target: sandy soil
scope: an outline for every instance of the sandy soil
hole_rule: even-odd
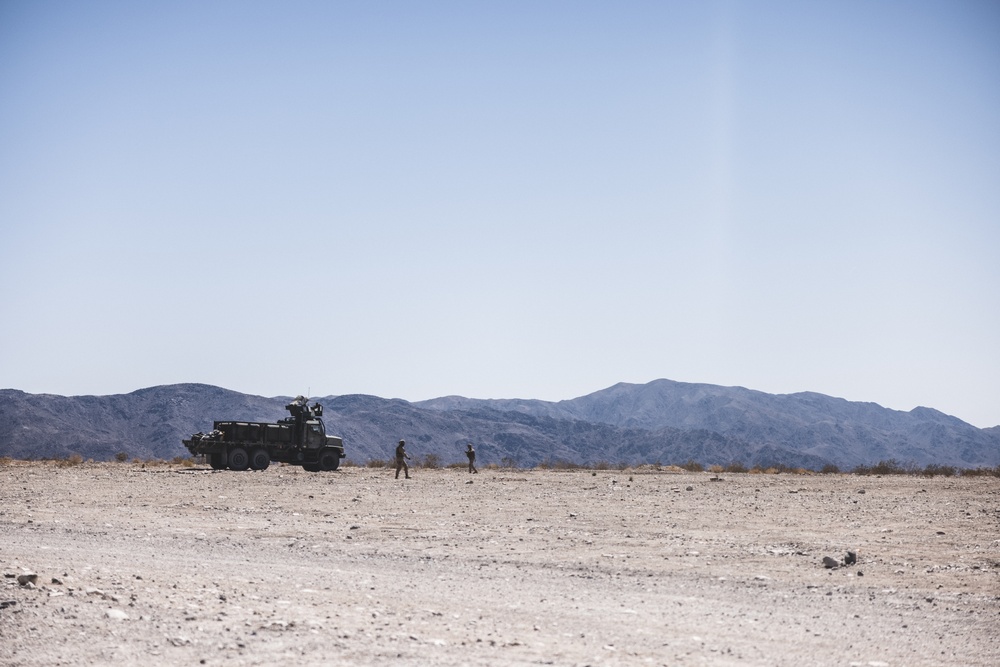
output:
[[[1000,479],[721,474],[636,470],[598,472],[414,470],[412,480],[394,480],[392,471],[354,468],[315,475],[290,466],[243,473],[195,468],[108,463],[73,466],[14,462],[0,468],[0,665],[104,664],[590,665],[999,665],[1000,654]],[[822,557],[842,559],[848,550],[858,552],[859,564],[827,570]],[[35,585],[21,586],[17,576],[37,573]]]

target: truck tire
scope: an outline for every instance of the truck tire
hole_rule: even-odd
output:
[[[250,461],[246,450],[241,447],[236,447],[230,450],[228,458],[228,466],[231,470],[238,471],[243,471],[248,468]]]
[[[319,464],[302,464],[303,469],[309,472],[319,472],[321,469]]]
[[[339,466],[340,457],[338,453],[334,451],[325,451],[320,454],[319,461],[320,468],[324,471],[335,471]]]
[[[209,462],[212,469],[219,470],[224,470],[227,466],[226,456],[225,452],[209,453]]]
[[[250,455],[250,467],[254,470],[266,470],[268,467],[271,461],[269,454],[263,447],[258,447],[251,450]]]

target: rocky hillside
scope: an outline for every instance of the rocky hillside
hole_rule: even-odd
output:
[[[892,458],[902,463],[954,465],[964,467],[992,466],[1000,464],[1000,426],[984,430],[930,408],[919,407],[909,412],[890,410],[873,403],[853,402],[812,392],[777,395],[742,388],[658,380],[641,385],[623,383],[582,397],[554,403],[528,400],[481,400],[447,397],[417,404],[432,409],[450,410],[489,407],[525,414],[606,424],[621,428],[655,431],[666,428],[708,431],[746,444],[753,453],[764,447],[793,452],[802,457],[813,457],[845,468]],[[742,461],[754,461],[754,455],[744,455]]]
[[[1000,428],[980,429],[927,407],[901,412],[813,393],[775,395],[739,388],[658,380],[644,385],[621,384],[575,399],[557,402],[530,400],[487,400],[447,397],[415,403],[363,395],[321,397],[329,432],[343,436],[348,457],[357,462],[390,457],[396,440],[405,438],[415,459],[432,453],[445,463],[462,461],[465,443],[475,442],[482,463],[514,462],[525,466],[547,461],[678,464],[691,460],[706,464],[784,465],[817,469],[830,463],[844,469],[889,459],[921,466],[932,464],[972,467],[1000,465]],[[188,454],[179,441],[192,433],[210,429],[213,419],[274,421],[284,416],[288,397],[263,398],[196,383],[148,388],[124,395],[64,397],[0,389],[0,455],[21,458],[62,457],[77,453],[86,458],[110,459],[120,452],[139,458],[168,458]]]

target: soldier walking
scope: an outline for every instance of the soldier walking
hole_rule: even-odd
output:
[[[476,453],[471,443],[469,443],[467,447],[466,454],[468,458],[469,464],[469,474],[478,473],[478,471],[475,466]]]
[[[395,454],[396,468],[395,477],[397,480],[401,470],[405,471],[405,478],[409,480],[408,466],[405,461],[411,457],[405,452],[405,441],[400,439],[398,446],[396,447]]]

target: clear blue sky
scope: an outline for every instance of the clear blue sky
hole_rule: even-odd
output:
[[[903,410],[929,405],[982,427],[1000,424],[1000,3],[953,0],[938,2],[64,2],[0,0],[0,385],[35,393],[112,394],[167,383],[202,382],[260,395],[365,393],[416,400],[451,394],[483,398],[570,399],[623,381],[642,383],[658,378],[748,387],[774,393],[814,391]]]

